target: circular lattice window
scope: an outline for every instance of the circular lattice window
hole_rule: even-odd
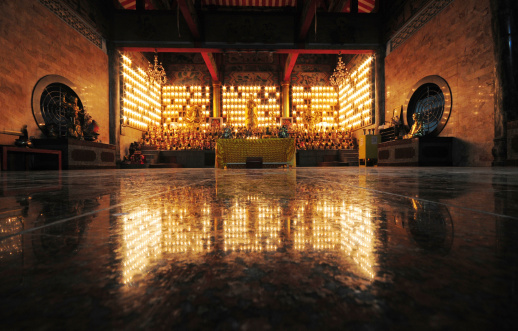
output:
[[[444,128],[448,120],[451,110],[451,92],[449,87],[445,80],[438,76],[428,76],[419,81],[413,88],[407,99],[403,115],[404,123],[408,130],[414,123],[413,115],[416,113],[420,114],[423,121],[423,131],[425,136],[437,136]]]
[[[51,75],[43,78],[38,82],[33,92],[33,98],[32,102],[33,110],[33,114],[39,128],[48,136],[66,137],[68,128],[78,112],[83,110],[83,106],[81,100],[77,94],[73,89],[73,84],[65,78],[60,76]]]

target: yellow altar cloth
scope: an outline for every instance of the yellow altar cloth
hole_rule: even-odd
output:
[[[263,157],[263,164],[274,163],[285,163],[289,166],[296,166],[295,155],[295,138],[269,138],[267,139],[218,139],[216,142],[216,157],[215,168],[224,168],[228,163],[239,164],[246,164],[247,157]]]

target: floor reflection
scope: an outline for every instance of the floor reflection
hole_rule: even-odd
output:
[[[376,274],[376,253],[374,247],[376,240],[376,228],[370,207],[354,203],[355,198],[346,197],[338,198],[333,188],[301,182],[297,183],[293,174],[289,174],[292,178],[291,185],[285,185],[280,197],[273,191],[258,191],[253,181],[263,181],[263,177],[246,180],[252,182],[246,192],[235,192],[242,190],[233,178],[218,178],[216,187],[208,185],[194,187],[169,189],[160,199],[150,199],[139,208],[122,209],[122,225],[123,283],[130,283],[136,274],[144,272],[148,266],[159,258],[173,258],[174,254],[186,254],[192,262],[203,261],[199,254],[207,254],[221,251],[226,253],[241,254],[282,251],[315,252],[331,252],[349,260],[360,277],[373,280]],[[298,197],[287,201],[286,196]],[[286,177],[282,172],[278,177]]]
[[[412,203],[413,211],[408,216],[407,228],[411,237],[419,247],[429,252],[435,252],[443,254],[447,254],[450,250],[454,239],[454,229],[452,219],[447,207],[443,205],[412,199]]]
[[[392,185],[379,173],[342,176],[342,172],[335,170],[296,169],[240,171],[189,170],[133,175],[117,172],[112,176],[71,176],[60,179],[59,186],[52,185],[42,177],[42,187],[23,177],[24,188],[13,183],[4,183],[3,187],[17,194],[0,196],[0,316],[11,329],[64,328],[85,325],[92,329],[219,329],[303,329],[394,329],[438,328],[486,329],[493,325],[502,330],[513,324],[517,302],[514,292],[517,282],[516,223],[513,215],[497,214],[493,206],[513,211],[514,186],[493,185],[490,181],[477,189],[476,201],[486,200],[490,187],[496,188],[494,201],[478,210],[461,206],[474,196],[469,189],[474,180],[451,184],[455,192],[439,196],[441,175],[423,176],[413,173],[405,178],[406,192],[396,185],[393,192],[381,190]],[[66,322],[57,323],[61,314],[67,315]]]

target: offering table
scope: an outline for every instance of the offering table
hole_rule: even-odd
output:
[[[262,158],[262,164],[267,165],[277,165],[296,166],[295,155],[295,138],[269,138],[267,139],[218,139],[216,142],[216,157],[215,168],[224,168],[228,166],[241,165],[245,165],[248,158]]]

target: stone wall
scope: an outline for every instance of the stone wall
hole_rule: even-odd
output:
[[[404,105],[413,85],[423,78],[430,75],[437,75],[448,81],[452,94],[452,109],[450,118],[440,136],[456,137],[459,143],[454,152],[454,164],[462,166],[490,166],[492,161],[491,151],[494,137],[494,61],[489,0],[455,0],[441,12],[434,17],[404,43],[389,54],[385,59],[386,95],[385,118],[388,123],[391,119],[393,109]]]
[[[0,130],[19,130],[24,124],[28,125],[29,136],[39,137],[42,135],[33,116],[31,103],[32,91],[39,80],[46,75],[61,75],[80,87],[79,94],[86,109],[98,123],[100,127],[99,140],[107,143],[109,139],[108,74],[108,57],[102,50],[64,22],[37,0],[18,0],[16,1],[0,1],[0,106]],[[16,137],[0,134],[0,144],[12,144]]]

